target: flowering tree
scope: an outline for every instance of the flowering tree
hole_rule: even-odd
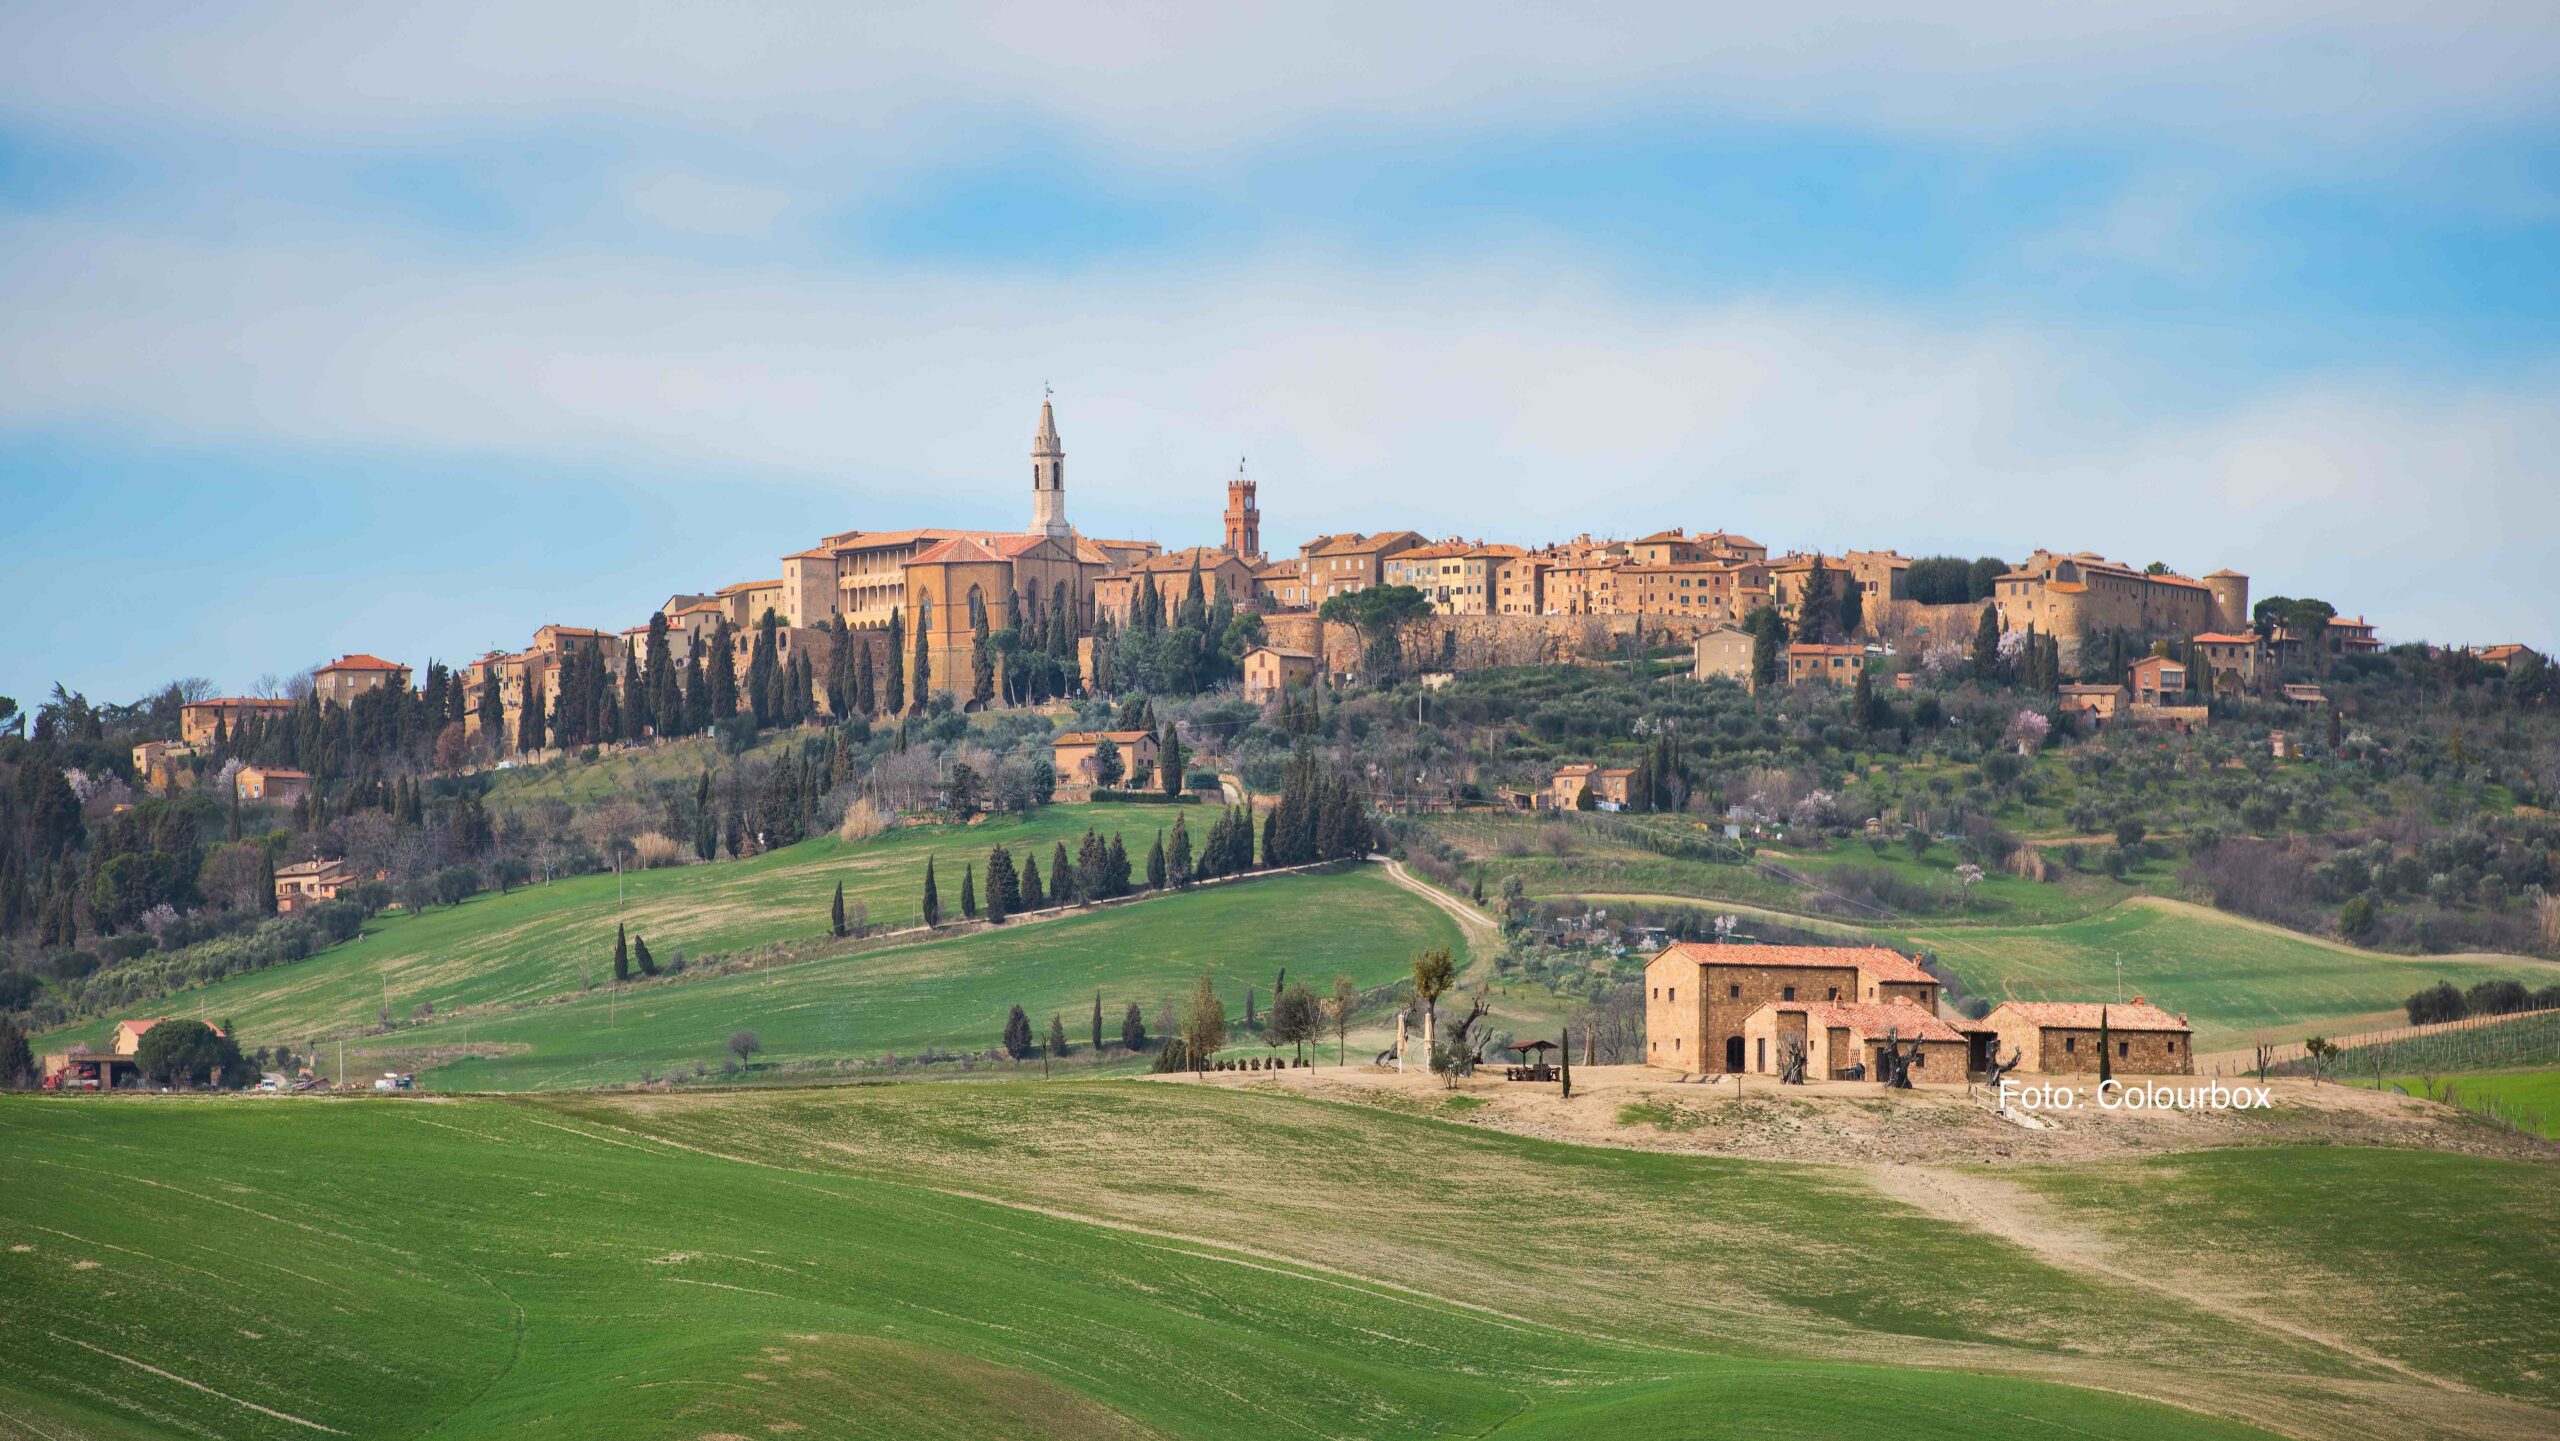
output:
[[[2028,631],[2020,630],[2002,631],[1998,646],[1998,655],[2003,665],[2013,665],[2025,650],[2029,639]]]
[[[2042,712],[2031,709],[2022,709],[2014,716],[2008,731],[2009,738],[2020,746],[2021,752],[2030,751],[2041,745],[2050,730],[2050,720]]]
[[[1790,819],[1795,825],[1809,827],[1824,825],[1835,815],[1836,800],[1830,793],[1817,789],[1797,801],[1790,811]]]
[[[1984,869],[1977,864],[1966,863],[1958,866],[1954,873],[1955,878],[1961,888],[1965,905],[1969,908],[1971,896],[1975,888],[1985,877]]]

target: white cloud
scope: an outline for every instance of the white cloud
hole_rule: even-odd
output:
[[[1146,152],[1206,152],[1324,125],[1407,129],[1657,110],[1966,136],[2127,124],[2188,132],[2224,149],[2269,153],[2551,114],[2560,38],[2547,5],[2514,1],[2094,0],[2072,5],[1986,0],[1928,10],[1877,0],[1787,5],[1666,3],[1605,7],[1486,2],[1466,9],[1339,0],[1263,6],[982,4],[500,4],[387,7],[284,1],[216,7],[96,4],[16,8],[9,59],[0,59],[0,106],[50,120],[104,128],[173,121],[321,146],[581,118],[720,132],[776,154],[903,136],[929,141],[957,109],[1005,111],[1077,127]]]
[[[2116,360],[2068,340],[2016,327],[1960,328],[1823,305],[1683,305],[1631,300],[1541,256],[1415,275],[1286,256],[1197,271],[1050,280],[905,270],[853,273],[586,256],[484,265],[359,239],[206,247],[63,222],[19,222],[0,231],[16,264],[0,280],[0,427],[100,427],[177,446],[377,448],[486,468],[514,458],[719,481],[725,521],[780,553],[825,530],[940,520],[1009,525],[1017,513],[1037,385],[1055,379],[1071,458],[1071,510],[1090,530],[1189,542],[1212,533],[1221,477],[1250,453],[1275,541],[1354,524],[1539,540],[1582,530],[1731,525],[1779,545],[2101,549],[2132,561],[2251,571],[2263,591],[2316,592],[2403,635],[2548,634],[2560,602],[2547,539],[2560,531],[2560,379],[2545,370],[2490,387],[2423,387],[2385,377],[2300,382],[2201,414],[2127,413]]]
[[[621,193],[631,213],[663,229],[689,234],[753,240],[771,239],[779,222],[795,208],[794,192],[783,187],[746,184],[683,168],[660,168],[627,177]]]

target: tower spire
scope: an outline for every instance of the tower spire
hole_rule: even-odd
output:
[[[1034,508],[1028,532],[1064,538],[1071,533],[1063,509],[1063,450],[1054,419],[1051,388],[1044,382],[1044,394],[1032,456],[1033,470]]]

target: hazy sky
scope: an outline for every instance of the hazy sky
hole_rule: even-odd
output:
[[[1923,22],[1890,5],[1199,5],[119,4],[0,5],[0,560],[22,617],[0,644],[0,691],[30,704],[56,680],[114,700],[188,673],[232,690],[357,649],[420,663],[521,645],[541,622],[636,625],[666,593],[779,574],[778,555],[845,528],[1022,525],[1038,396],[1056,385],[1072,519],[1089,534],[1213,542],[1226,478],[1248,456],[1275,551],[1319,530],[1398,527],[1520,541],[1674,526],[1738,528],[1775,547],[2021,554],[2039,545],[2252,574],[2258,594],[2317,594],[2403,638],[2560,644],[2560,21],[2549,4],[1951,3]]]

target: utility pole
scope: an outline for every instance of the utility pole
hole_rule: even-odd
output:
[[[344,1047],[343,1036],[338,1041],[337,1083],[339,1089],[344,1090]]]

